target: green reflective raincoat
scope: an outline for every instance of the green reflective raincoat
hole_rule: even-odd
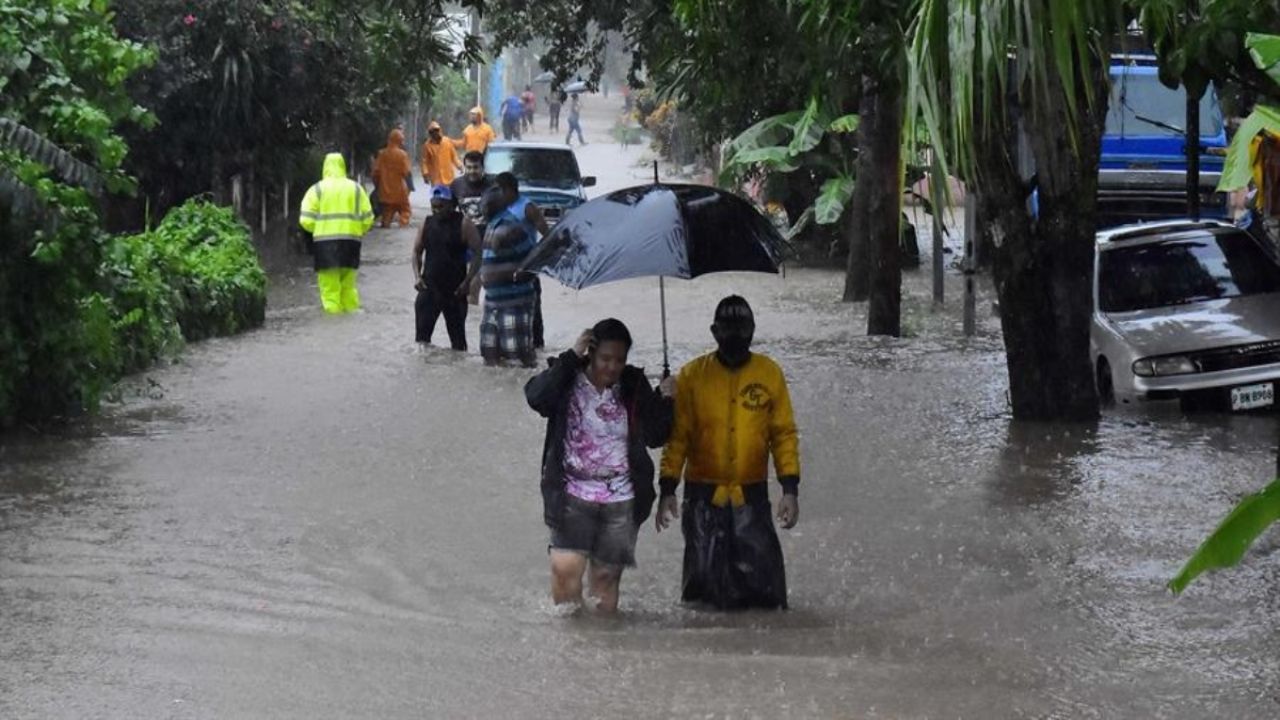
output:
[[[331,153],[325,156],[321,181],[311,186],[302,200],[299,225],[313,235],[315,270],[336,268],[359,268],[361,238],[372,226],[374,220],[368,195],[360,185],[347,177],[345,160],[340,153]]]

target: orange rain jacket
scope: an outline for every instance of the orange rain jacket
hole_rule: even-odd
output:
[[[422,146],[420,161],[421,174],[426,178],[428,183],[435,185],[447,185],[452,182],[461,163],[454,143],[447,139],[443,138],[438,143],[428,139]]]
[[[746,365],[734,371],[725,367],[712,352],[689,362],[678,374],[674,428],[662,456],[660,477],[718,486],[711,503],[740,505],[744,503],[742,486],[765,482],[768,475],[768,457],[772,453],[777,477],[784,482],[799,481],[800,467],[798,435],[785,377],[780,367],[768,357],[753,353]]]
[[[403,148],[404,134],[398,129],[393,129],[389,134],[387,145],[378,154],[374,164],[373,176],[377,189],[379,202],[384,206],[397,207],[408,207],[409,203],[408,189],[406,179],[412,171],[412,164],[409,156]]]
[[[465,152],[476,151],[485,152],[489,143],[497,140],[497,135],[491,126],[485,121],[483,108],[476,106],[470,112],[479,114],[480,124],[470,123],[463,129],[463,138],[461,142],[455,141]]]

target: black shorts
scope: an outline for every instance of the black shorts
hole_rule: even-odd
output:
[[[594,562],[607,565],[631,567],[635,565],[635,548],[638,530],[635,520],[632,500],[612,503],[592,503],[570,495],[566,499],[565,507],[559,526],[551,529],[549,549],[577,552],[586,555]]]

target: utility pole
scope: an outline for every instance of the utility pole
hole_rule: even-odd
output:
[[[475,106],[482,106],[482,78],[483,72],[481,63],[478,61],[473,67],[473,80],[475,87],[476,94],[475,101]],[[480,37],[480,17],[477,10],[473,8],[470,12],[470,34],[475,37]]]

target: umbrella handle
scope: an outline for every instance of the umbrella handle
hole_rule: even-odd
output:
[[[667,328],[665,293],[665,276],[659,276],[660,286],[660,301],[662,328],[663,358],[663,365],[664,369],[663,378],[665,379],[671,376],[669,358]]]

